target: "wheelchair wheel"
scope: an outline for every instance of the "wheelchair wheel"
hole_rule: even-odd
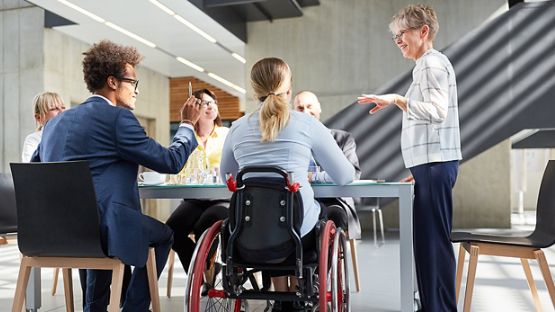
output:
[[[327,221],[322,229],[320,233],[320,244],[319,265],[318,269],[319,289],[319,312],[328,312],[328,303],[331,303],[331,289],[327,289],[329,285],[328,280],[328,274],[331,278],[330,254],[332,255],[333,242],[336,232],[335,224],[331,221]]]
[[[331,266],[331,290],[332,302],[331,306],[333,311],[344,312],[350,312],[349,291],[349,270],[348,266],[349,262],[347,248],[347,240],[345,234],[341,228],[337,228],[333,243]]]
[[[222,221],[219,221],[205,231],[197,243],[189,269],[187,284],[185,295],[185,312],[216,312],[220,311],[231,312],[239,312],[241,308],[241,300],[228,298],[221,284],[222,264],[220,261],[221,248],[220,233]]]

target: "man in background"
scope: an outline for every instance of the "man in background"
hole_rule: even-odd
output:
[[[322,198],[318,201],[326,208],[328,219],[333,220],[336,226],[348,231],[350,239],[360,239],[361,235],[361,229],[359,220],[354,207],[354,200],[351,198]],[[356,144],[354,138],[349,132],[337,129],[330,129],[332,135],[346,157],[351,162],[355,169],[355,179],[360,179],[361,173],[358,158],[356,154]],[[309,91],[302,91],[297,93],[294,99],[294,109],[300,112],[304,112],[311,115],[319,120],[322,109],[319,101],[316,95]],[[315,180],[325,182],[325,174],[317,173]]]

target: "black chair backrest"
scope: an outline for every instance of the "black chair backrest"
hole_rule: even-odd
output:
[[[302,259],[302,245],[300,239],[300,228],[302,224],[304,214],[300,192],[292,192],[287,188],[288,182],[288,174],[283,169],[272,167],[246,167],[237,176],[238,190],[233,194],[230,206],[229,228],[230,236],[227,251],[228,256],[237,252],[241,262],[254,264],[273,263],[282,261],[296,251]],[[253,177],[244,176],[250,173],[263,173],[264,177],[257,176]]]
[[[9,173],[0,173],[0,234],[11,234],[17,232],[17,213],[15,195],[14,187],[12,177]]]
[[[536,226],[534,232],[528,237],[534,241],[534,245],[543,248],[551,246],[555,243],[555,160],[550,160],[547,165],[542,180],[538,197],[536,216]]]
[[[18,243],[21,253],[27,256],[97,257],[106,257],[101,245],[99,221],[95,193],[89,168],[86,161],[35,163],[12,163],[11,168],[14,181],[17,206],[18,228]]]

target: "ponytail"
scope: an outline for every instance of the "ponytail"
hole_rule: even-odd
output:
[[[290,116],[287,92],[289,92],[291,85],[291,72],[289,66],[282,60],[278,58],[266,58],[258,61],[251,70],[251,82],[256,98],[262,103],[259,112],[259,123],[261,134],[261,142],[271,142],[275,140],[283,128],[287,125]]]
[[[285,94],[278,95],[271,93],[264,99],[259,112],[261,137],[261,142],[271,142],[275,140],[280,132],[288,123],[290,114],[289,111],[289,106],[285,98]]]

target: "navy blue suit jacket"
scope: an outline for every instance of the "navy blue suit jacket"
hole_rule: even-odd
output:
[[[100,220],[101,234],[107,254],[121,259],[124,263],[141,267],[145,265],[149,247],[142,223],[145,217],[141,212],[137,182],[138,165],[142,165],[155,171],[163,173],[178,173],[186,162],[188,157],[197,145],[193,130],[186,127],[179,128],[170,146],[166,148],[147,136],[143,128],[131,111],[123,108],[112,106],[104,99],[94,95],[78,106],[62,113],[48,122],[43,131],[42,140],[32,160],[45,162],[58,161],[87,160],[92,174]]]

